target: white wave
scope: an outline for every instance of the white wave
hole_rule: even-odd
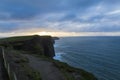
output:
[[[52,57],[57,60],[61,60],[62,58],[61,54],[62,55],[67,53],[61,52],[59,52],[55,54],[55,57]]]
[[[59,44],[54,44],[55,49],[56,48],[60,46]]]

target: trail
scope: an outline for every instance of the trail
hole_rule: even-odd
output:
[[[64,77],[58,68],[54,66],[52,62],[46,61],[31,55],[26,54],[25,56],[29,59],[29,65],[34,69],[40,72],[42,79],[43,80],[65,80]]]

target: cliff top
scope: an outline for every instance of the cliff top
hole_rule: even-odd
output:
[[[46,37],[46,38],[49,37],[51,36],[44,36],[35,35],[31,35],[29,36],[16,36],[12,37],[2,38],[1,37],[0,42],[6,42],[4,41],[10,42],[23,41],[32,39],[36,37],[38,37],[45,38]]]

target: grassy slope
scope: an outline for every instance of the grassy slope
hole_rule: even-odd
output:
[[[40,73],[35,70],[28,65],[29,61],[26,57],[22,56],[20,51],[17,51],[10,48],[6,48],[8,49],[3,49],[5,50],[5,54],[7,62],[10,64],[10,70],[15,72],[17,75],[18,80],[41,80],[41,78]]]
[[[86,71],[82,69],[75,68],[68,65],[67,63],[61,62],[57,60],[52,59],[44,56],[36,55],[32,55],[40,58],[43,58],[41,59],[46,60],[52,62],[58,69],[59,67],[59,69],[63,74],[65,76],[66,80],[97,80],[97,79],[93,74]],[[79,77],[79,79],[76,78]],[[73,75],[74,74],[76,75]],[[76,76],[78,77],[75,77]]]
[[[33,38],[35,36],[18,36],[14,37],[2,38],[1,37],[0,42],[5,42],[5,41],[9,42],[20,41],[28,40]]]

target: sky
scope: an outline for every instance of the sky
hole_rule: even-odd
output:
[[[26,35],[39,34],[43,35],[62,36],[108,36],[120,36],[120,0],[0,0],[0,37],[9,36]]]

